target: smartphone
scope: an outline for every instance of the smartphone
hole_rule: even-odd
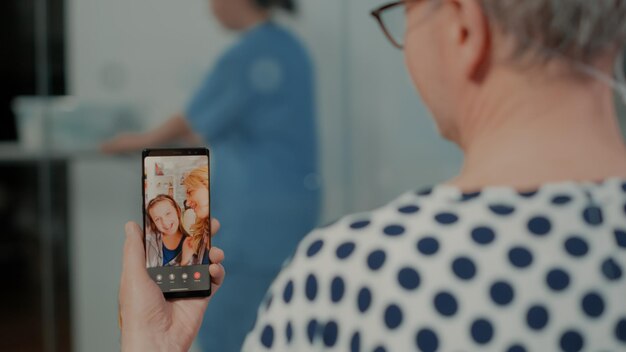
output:
[[[209,150],[205,148],[185,148],[183,149],[145,149],[142,154],[142,204],[144,219],[144,245],[146,256],[146,265],[149,275],[161,289],[166,298],[204,297],[211,295],[211,279],[209,273],[209,250],[211,245],[210,178],[210,159]]]

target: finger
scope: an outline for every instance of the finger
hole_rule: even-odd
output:
[[[221,226],[220,222],[216,219],[215,218],[211,218],[211,237],[213,237],[216,235],[219,230]]]
[[[135,222],[128,222],[125,227],[126,237],[124,246],[123,267],[122,276],[128,275],[126,276],[133,278],[137,278],[143,276],[147,276],[147,271],[145,265],[145,251],[143,241],[143,234],[141,228]]]
[[[209,251],[209,258],[211,263],[217,264],[221,264],[225,258],[225,255],[223,250],[217,247],[211,247]]]
[[[225,271],[222,265],[220,264],[211,264],[209,267],[209,273],[211,278],[211,282],[216,285],[221,286],[225,277]]]

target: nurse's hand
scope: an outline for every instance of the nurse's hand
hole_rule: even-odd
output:
[[[149,139],[149,135],[144,133],[124,133],[116,136],[111,139],[104,142],[100,147],[101,152],[108,154],[116,154],[127,153],[136,151],[141,150],[148,147],[151,143]]]
[[[100,148],[103,153],[110,154],[115,154],[132,152],[151,147],[167,145],[173,142],[182,141],[190,145],[201,145],[205,142],[193,131],[186,118],[183,114],[175,114],[156,128],[152,130],[142,133],[127,133],[121,134],[103,143]]]
[[[122,351],[188,351],[199,330],[206,309],[211,297],[171,300],[165,300],[162,292],[155,282],[149,277],[145,264],[145,253],[142,238],[142,231],[136,223],[128,222],[126,226],[126,239],[124,249],[123,267],[120,286],[119,301]],[[211,277],[212,296],[216,293],[225,278],[225,271],[221,264],[224,259],[224,252],[213,246],[208,253],[212,264],[208,267]],[[212,218],[213,236],[219,229],[219,223]]]

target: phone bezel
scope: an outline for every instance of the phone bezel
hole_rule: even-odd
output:
[[[207,156],[207,163],[209,167],[209,208],[211,209],[210,164],[210,152],[208,148],[151,148],[142,150],[142,169],[141,182],[142,196],[141,200],[143,219],[143,236],[142,238],[145,250],[146,226],[146,214],[145,195],[145,189],[144,184],[146,181],[145,159],[148,157],[172,156]],[[208,267],[211,263],[209,258],[209,264],[206,266],[209,279],[209,290],[201,290],[177,292],[163,292],[165,299],[201,297],[206,297],[211,295],[211,278]],[[209,236],[209,249],[212,245],[211,236]],[[209,220],[209,230],[212,234],[211,223]],[[209,210],[209,215],[212,212]]]

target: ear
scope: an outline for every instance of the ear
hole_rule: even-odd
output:
[[[446,39],[452,47],[449,53],[454,60],[459,64],[460,73],[471,80],[478,81],[483,79],[489,66],[491,45],[491,34],[488,20],[483,11],[483,7],[478,0],[444,0],[450,20],[450,24],[446,34]]]

